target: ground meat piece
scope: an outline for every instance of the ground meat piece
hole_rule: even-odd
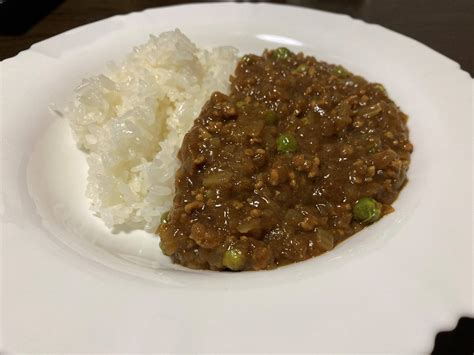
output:
[[[190,238],[194,240],[196,244],[202,247],[207,249],[216,247],[219,243],[221,239],[219,235],[214,231],[210,228],[201,223],[197,222],[191,226]]]

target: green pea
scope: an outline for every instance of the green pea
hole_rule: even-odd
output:
[[[306,72],[308,69],[308,65],[304,64],[300,64],[297,68],[292,71],[294,73],[306,73]]]
[[[382,215],[382,209],[381,211],[382,206],[379,202],[372,198],[367,197],[363,197],[357,201],[353,209],[353,217],[358,221],[365,223],[372,223],[380,219]]]
[[[333,73],[340,77],[346,77],[350,75],[350,72],[342,66],[339,65],[334,68]]]
[[[224,266],[229,269],[234,271],[238,271],[243,269],[245,265],[245,256],[243,253],[240,249],[231,247],[224,254],[223,261],[222,261]]]
[[[382,84],[376,83],[375,85],[374,83],[374,88],[384,93],[386,93],[386,89]]]
[[[286,153],[290,152],[294,152],[297,150],[298,146],[296,138],[292,135],[287,133],[288,134],[282,134],[278,137],[276,141],[277,149],[278,152]]]
[[[241,100],[242,101],[237,101],[236,104],[237,107],[240,108],[244,107],[246,105],[245,101]]]
[[[269,125],[274,125],[279,121],[279,117],[278,114],[273,111],[267,111],[265,114],[265,122]]]
[[[170,211],[165,211],[165,212],[161,214],[160,220],[160,224],[164,224],[168,223],[169,219],[169,217]]]
[[[279,47],[273,51],[272,56],[275,59],[280,60],[284,60],[288,58],[294,54],[288,49],[284,47]]]

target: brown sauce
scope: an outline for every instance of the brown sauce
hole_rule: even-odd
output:
[[[383,86],[366,82],[364,78],[347,72],[344,68],[319,61],[312,57],[277,49],[264,52],[262,56],[248,55],[241,59],[231,80],[231,94],[214,93],[184,139],[179,154],[181,166],[176,175],[176,191],[173,208],[159,228],[162,250],[175,262],[191,268],[219,270],[262,270],[300,261],[322,254],[371,223],[393,210],[391,206],[405,182],[413,146],[408,139],[407,117],[387,95]]]

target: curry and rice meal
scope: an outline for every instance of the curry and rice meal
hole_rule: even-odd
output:
[[[373,84],[341,67],[283,48],[265,50],[262,55],[248,54],[237,58],[237,50],[231,47],[214,48],[210,51],[199,49],[177,29],[151,38],[148,43],[138,48],[121,63],[112,65],[107,74],[88,79],[76,90],[74,98],[65,110],[78,145],[86,151],[89,167],[87,195],[92,201],[92,208],[110,228],[122,224],[158,233],[162,251],[176,263],[195,269],[228,270],[265,270],[311,258],[332,249],[339,243],[394,210],[391,206],[405,183],[413,147],[409,140],[406,116],[389,97],[381,84]]]

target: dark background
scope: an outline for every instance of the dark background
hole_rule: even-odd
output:
[[[269,2],[303,6],[333,12],[344,13],[371,23],[376,23],[417,40],[458,62],[464,70],[474,76],[473,54],[474,50],[474,0],[303,0],[278,0]],[[0,0],[0,60],[14,56],[21,51],[29,48],[32,44],[75,27],[115,15],[138,11],[152,7],[165,6],[198,1],[120,0]],[[434,345],[433,354],[472,354],[474,350],[472,336],[474,332],[473,319],[461,318],[455,330],[440,332],[433,341]]]
[[[473,54],[474,50],[474,0],[285,0],[277,0],[269,2],[297,5],[346,14],[372,23],[376,23],[418,40],[459,63],[464,70],[474,76]],[[29,47],[34,43],[78,26],[118,14],[122,14],[151,7],[164,6],[197,1],[152,0],[0,0],[0,59],[8,58]]]

